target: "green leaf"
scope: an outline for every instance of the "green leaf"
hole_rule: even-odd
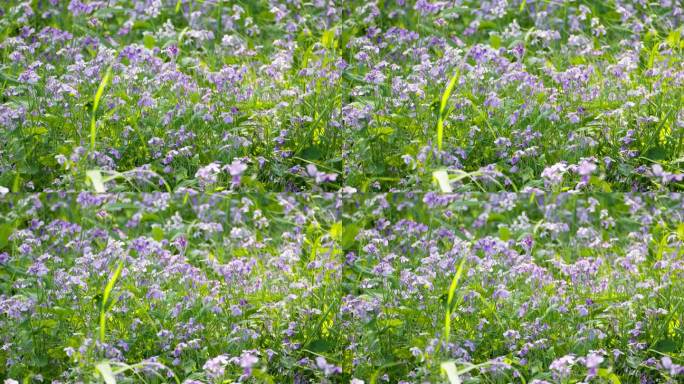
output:
[[[450,79],[445,89],[441,99],[440,106],[438,121],[437,132],[437,138],[438,150],[442,151],[443,135],[443,129],[444,119],[446,116],[445,110],[449,99],[458,80],[460,75],[459,71],[458,70]]]
[[[105,287],[102,300],[100,314],[100,340],[103,344],[105,340],[106,324],[106,304],[108,301],[111,292],[122,270],[124,265],[123,261],[119,262],[119,263],[117,268]]]
[[[621,384],[621,382],[618,376],[614,373],[612,373],[610,369],[602,368],[601,367],[598,371],[598,376],[610,381],[611,384]]]
[[[501,44],[502,40],[500,36],[496,34],[490,34],[490,46],[495,49],[499,49],[501,46]]]
[[[146,34],[143,38],[143,43],[146,48],[151,49],[155,47],[156,41],[154,37],[150,34]]]
[[[11,224],[7,223],[3,223],[5,224],[0,224],[0,249],[2,249],[8,245],[9,243],[8,239],[11,234],[14,230],[14,228]]]
[[[450,384],[461,384],[462,382],[459,377],[457,369],[455,363],[451,361],[441,363],[440,367],[442,372],[446,374]]]
[[[317,339],[312,341],[307,345],[306,349],[307,349],[313,352],[319,353],[323,353],[332,350],[334,346],[331,342],[323,339]]]
[[[678,238],[683,241],[684,241],[684,223],[679,223],[676,230]]]
[[[439,170],[433,171],[433,178],[437,183],[442,193],[451,193],[452,191],[451,185],[450,185],[448,173],[443,169]]]
[[[106,70],[105,74],[100,83],[96,93],[93,99],[92,113],[91,117],[90,138],[91,150],[95,149],[97,131],[96,124],[96,112],[98,108],[100,100],[109,81],[111,76],[111,66]]]
[[[102,193],[106,192],[106,190],[102,176],[99,170],[89,170],[85,172],[87,177],[93,185],[93,189],[98,193]]]
[[[655,147],[653,147],[649,149],[645,152],[643,156],[648,159],[656,161],[657,160],[665,160],[667,157],[667,152],[663,147],[659,146]]]
[[[343,230],[343,226],[341,221],[338,221],[332,225],[329,231],[330,236],[335,240],[339,240],[342,238]]]
[[[680,47],[681,33],[681,27],[680,29],[676,29],[671,31],[666,39],[666,42],[672,49],[676,49]]]
[[[154,226],[151,230],[152,237],[157,241],[162,241],[164,238],[164,232],[162,228],[158,226]]]
[[[101,363],[96,364],[96,368],[104,380],[106,384],[117,384],[116,379],[109,363],[105,361],[99,362]]]
[[[324,47],[328,49],[332,49],[335,48],[336,43],[335,38],[335,29],[333,28],[324,32],[321,38],[321,43]]]
[[[511,237],[511,233],[509,228],[504,226],[500,226],[498,229],[499,234],[499,238],[503,241],[508,241]]]
[[[445,315],[444,336],[447,343],[448,343],[450,335],[451,323],[452,304],[456,289],[461,278],[466,260],[466,256],[463,256],[461,261],[453,278],[450,285],[448,293],[447,306]]]
[[[357,235],[359,231],[359,226],[352,223],[348,223],[343,226],[343,233],[340,241],[341,245],[344,249],[348,249],[353,246]]]
[[[670,339],[665,339],[658,341],[653,347],[653,349],[659,352],[666,353],[674,353],[677,351],[678,347],[677,343],[674,341]]]

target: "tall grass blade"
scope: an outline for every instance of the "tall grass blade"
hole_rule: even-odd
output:
[[[444,119],[448,113],[445,113],[447,104],[449,99],[458,80],[460,76],[460,72],[457,70],[455,74],[451,77],[443,94],[441,99],[440,106],[438,122],[437,131],[437,140],[438,150],[441,151],[443,144],[443,139]]]
[[[451,282],[448,293],[447,301],[447,305],[445,317],[444,336],[447,343],[449,342],[451,326],[451,322],[452,304],[456,289],[461,278],[464,268],[466,258],[464,255]]]
[[[90,143],[91,151],[95,149],[97,131],[96,122],[96,113],[101,99],[107,85],[108,85],[111,75],[111,66],[106,71],[106,72],[100,83],[96,93],[94,96],[92,109],[90,131]]]
[[[106,315],[107,309],[106,305],[108,301],[109,297],[120,274],[123,268],[124,264],[122,260],[118,265],[114,273],[108,282],[103,293],[103,294],[100,312],[100,342],[104,343],[106,330]]]

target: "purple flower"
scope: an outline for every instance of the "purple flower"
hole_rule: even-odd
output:
[[[501,100],[495,92],[490,92],[487,97],[484,103],[485,106],[490,107],[496,109],[500,107],[501,105]]]
[[[661,362],[662,367],[668,370],[669,375],[672,376],[684,375],[684,366],[674,364],[669,356],[666,356],[662,357]]]
[[[510,291],[508,291],[504,285],[499,285],[492,295],[493,300],[494,299],[505,299],[509,298],[511,294]]]
[[[309,176],[314,178],[316,184],[320,184],[324,182],[331,182],[336,180],[337,174],[332,173],[330,174],[318,171],[317,167],[313,164],[308,164],[306,168],[307,172]]]
[[[244,350],[239,357],[235,357],[230,359],[231,362],[240,366],[243,370],[243,379],[251,376],[252,372],[252,368],[259,360],[256,350]]]
[[[591,352],[590,354],[586,356],[585,361],[585,365],[588,370],[588,377],[593,377],[595,376],[600,365],[604,360],[603,356],[595,352]]]
[[[254,365],[259,361],[258,357],[253,354],[253,351],[244,351],[240,356],[239,362],[239,366],[246,369],[250,368]]]
[[[570,374],[572,367],[576,361],[576,357],[573,355],[567,355],[553,361],[549,367],[554,373],[558,377],[566,377]]]
[[[40,79],[40,78],[33,69],[27,69],[27,70],[21,73],[18,77],[18,81],[29,84],[37,84]]]
[[[563,175],[567,172],[568,168],[566,163],[560,162],[548,167],[546,167],[541,174],[541,176],[544,180],[547,187],[561,184],[563,179]]]
[[[596,164],[595,163],[592,159],[583,159],[577,167],[577,173],[582,176],[585,177],[590,176],[597,168]]]
[[[242,162],[242,161],[238,159],[234,159],[232,163],[224,167],[228,172],[232,178],[231,182],[234,187],[239,186],[241,182],[241,176],[247,168],[247,165]]]
[[[384,83],[386,77],[382,72],[377,69],[373,69],[365,75],[364,80],[366,82],[378,85]]]
[[[28,274],[40,277],[47,275],[49,271],[45,264],[41,261],[37,261],[29,267],[27,271]]]
[[[201,168],[196,172],[195,176],[197,179],[200,187],[205,188],[216,183],[218,179],[218,175],[221,169],[219,163],[213,162]]]
[[[203,366],[203,368],[208,377],[214,379],[222,377],[225,373],[225,366],[229,360],[226,355],[220,355],[216,357],[208,360],[207,360]]]
[[[319,369],[323,372],[325,376],[329,376],[333,374],[338,374],[342,372],[341,368],[333,364],[329,364],[324,357],[320,356],[319,355],[316,359],[316,364]]]

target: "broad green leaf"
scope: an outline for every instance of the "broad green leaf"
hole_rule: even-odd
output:
[[[3,223],[5,224],[0,224],[0,250],[7,246],[9,242],[9,237],[15,229],[14,226],[8,223]]]
[[[508,241],[511,237],[511,233],[509,228],[504,226],[500,226],[498,229],[499,234],[499,238],[504,241]]]
[[[93,189],[98,193],[102,193],[106,192],[106,190],[102,176],[99,170],[89,170],[85,172],[87,177],[93,185]]]
[[[99,362],[101,363],[96,364],[96,368],[104,380],[106,384],[116,384],[117,382],[114,374],[109,363],[105,361]]]
[[[604,368],[600,368],[598,371],[598,376],[603,378],[607,380],[612,384],[621,384],[621,382],[618,376],[609,369]]]
[[[155,47],[156,41],[154,37],[150,34],[146,34],[143,38],[143,43],[146,48],[151,49]]]
[[[677,235],[680,240],[684,241],[684,223],[679,223],[676,231]]]
[[[433,172],[433,178],[437,183],[442,193],[450,193],[453,191],[451,187],[448,174],[446,170],[440,169],[442,170],[437,170]]]
[[[501,46],[502,39],[501,38],[498,34],[491,34],[490,37],[490,43],[491,47],[495,49],[499,49]]]
[[[333,28],[328,30],[324,32],[321,39],[321,43],[324,47],[328,49],[332,49],[335,48],[335,29]]]
[[[332,225],[329,231],[330,236],[335,240],[340,240],[342,236],[343,232],[343,226],[341,221],[338,221]]]
[[[157,241],[160,241],[164,239],[164,233],[163,229],[159,226],[154,226],[151,230],[152,237]]]
[[[680,29],[676,29],[671,31],[666,39],[666,42],[672,49],[676,49],[680,47],[681,33],[681,27]]]
[[[461,384],[462,382],[459,377],[457,369],[455,364],[452,360],[447,362],[443,362],[440,366],[443,373],[446,374],[450,384]]]

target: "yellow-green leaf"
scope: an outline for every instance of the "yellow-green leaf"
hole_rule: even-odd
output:
[[[87,177],[93,185],[93,189],[98,193],[102,193],[106,192],[106,190],[102,176],[99,170],[89,170],[85,172]]]
[[[448,361],[449,362],[444,362],[440,365],[442,373],[446,374],[450,384],[461,384],[462,382],[457,372],[457,369],[454,362]]]
[[[106,384],[116,384],[117,381],[109,363],[105,361],[99,362],[101,363],[96,364],[96,368],[98,372],[99,372]]]
[[[448,173],[444,169],[440,170],[433,171],[433,178],[437,183],[442,193],[451,193],[452,191],[451,185],[450,185]]]

